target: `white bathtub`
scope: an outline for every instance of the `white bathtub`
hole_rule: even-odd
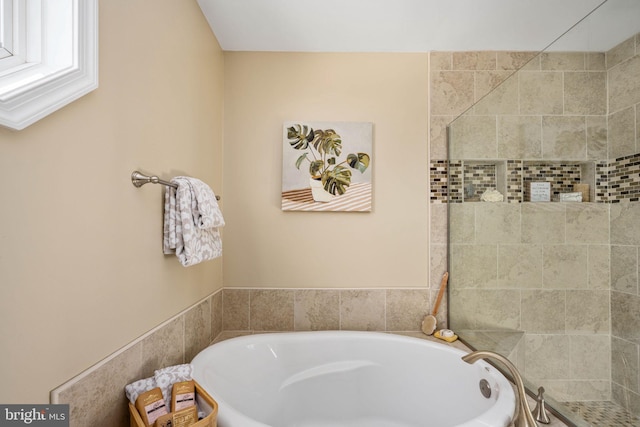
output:
[[[253,335],[230,339],[208,347],[193,359],[194,377],[219,403],[218,427],[396,427],[504,427],[508,425],[515,407],[515,397],[511,385],[499,371],[483,361],[470,365],[461,360],[465,352],[446,345],[415,338],[372,332],[329,331],[325,332],[299,332]],[[492,392],[489,399],[482,395],[479,385],[482,378],[488,381]]]

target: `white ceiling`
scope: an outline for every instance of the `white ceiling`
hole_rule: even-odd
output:
[[[415,52],[483,50],[515,50],[538,51],[546,47],[605,0],[197,0],[201,7],[222,48],[229,51],[360,52]],[[605,51],[632,35],[640,31],[640,0],[608,0],[594,15],[552,47],[557,50]]]

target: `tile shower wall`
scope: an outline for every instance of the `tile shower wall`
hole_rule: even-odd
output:
[[[640,33],[622,43],[607,53],[609,121],[609,192],[608,196],[611,200],[620,202],[611,205],[611,273],[612,341],[612,393],[615,401],[630,409],[636,414],[640,414],[640,333],[640,290],[639,275],[640,253],[640,205],[637,201],[640,193],[640,85]]]
[[[517,78],[509,81],[471,112],[480,115],[496,114],[496,120],[479,116],[458,124],[463,132],[456,136],[476,146],[456,155],[472,158],[506,159],[506,195],[508,202],[521,202],[524,159],[557,160],[566,159],[593,162],[594,204],[522,204],[487,207],[481,204],[451,204],[451,213],[458,225],[452,231],[452,269],[463,267],[455,259],[463,253],[466,261],[459,278],[452,274],[453,289],[457,280],[462,281],[461,297],[451,308],[454,319],[458,316],[466,326],[478,328],[513,327],[529,330],[524,339],[523,366],[529,376],[545,378],[556,372],[558,379],[544,379],[562,399],[613,399],[640,415],[640,346],[639,247],[640,208],[636,204],[640,182],[638,158],[640,151],[640,34],[605,53],[546,54],[527,64]],[[501,58],[519,58],[513,54],[464,52],[431,54],[432,86],[432,99],[431,122],[431,161],[446,165],[445,125],[486,93],[486,81],[501,82]],[[452,191],[454,202],[460,200],[461,180],[432,194],[431,227],[447,227],[446,208],[440,194]],[[432,272],[446,269],[447,244],[432,231]],[[538,97],[544,87],[553,89],[551,97]],[[450,165],[458,172],[459,159]],[[531,56],[521,54],[522,64]],[[469,61],[453,60],[467,55]],[[447,96],[457,100],[447,105]],[[592,310],[595,316],[582,316]]]
[[[556,398],[572,400],[610,400],[610,371],[609,254],[609,205],[586,203],[561,204],[557,203],[534,204],[530,203],[463,203],[450,205],[451,220],[459,225],[451,230],[451,297],[455,302],[449,309],[454,328],[478,330],[518,330],[526,332],[523,343],[524,364],[520,367],[529,379],[544,386]]]

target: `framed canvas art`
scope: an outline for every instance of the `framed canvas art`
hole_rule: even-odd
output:
[[[282,210],[289,211],[323,211],[370,212],[372,208],[372,182],[371,177],[373,124],[369,122],[314,122],[292,121],[283,124],[283,153]]]

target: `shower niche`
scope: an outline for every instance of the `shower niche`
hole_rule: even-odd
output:
[[[531,183],[545,182],[549,183],[550,193],[550,202],[559,202],[561,194],[566,193],[579,192],[575,184],[588,184],[588,192],[584,194],[582,202],[604,201],[606,178],[606,168],[597,166],[595,161],[539,160],[453,160],[449,163],[451,190],[451,202],[480,202],[483,193],[488,190],[496,190],[504,196],[503,201],[512,203],[531,202]]]

